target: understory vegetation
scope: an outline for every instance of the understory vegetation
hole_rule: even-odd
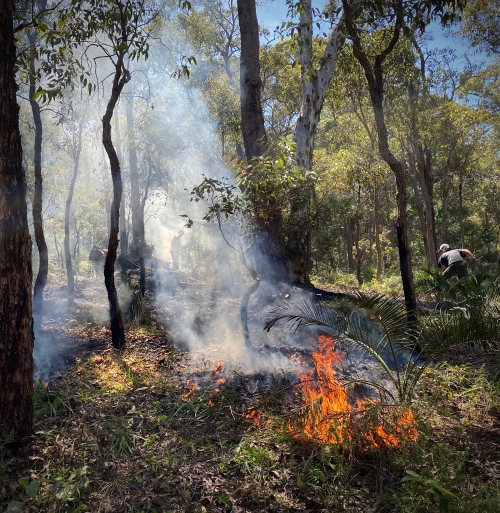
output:
[[[35,432],[29,446],[14,455],[8,451],[8,439],[1,442],[0,510],[30,512],[254,512],[258,511],[289,512],[440,512],[495,513],[499,510],[500,360],[498,351],[477,346],[452,351],[425,369],[415,387],[411,410],[419,437],[400,441],[397,446],[363,446],[350,443],[323,443],[300,435],[298,427],[304,412],[298,375],[262,390],[252,390],[239,372],[225,372],[223,363],[201,348],[197,360],[179,348],[167,330],[156,324],[152,314],[148,326],[129,325],[127,331],[128,345],[122,353],[109,348],[109,329],[85,320],[85,312],[79,310],[79,317],[67,317],[49,328],[54,336],[63,331],[68,344],[75,348],[71,365],[63,372],[37,384],[35,398]]]
[[[500,98],[498,94],[500,1],[364,2],[213,0],[150,2],[146,0],[35,1],[0,3],[0,94],[0,195],[0,346],[0,513],[181,513],[320,512],[342,513],[499,513],[500,506]],[[440,35],[460,44],[455,48],[441,47]]]

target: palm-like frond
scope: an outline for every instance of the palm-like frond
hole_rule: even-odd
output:
[[[404,302],[394,298],[380,294],[370,295],[360,292],[355,295],[355,304],[357,308],[366,312],[369,314],[370,319],[376,319],[383,331],[386,338],[390,341],[404,343],[411,339],[415,339],[415,326],[408,325],[407,314]]]
[[[431,356],[435,357],[457,347],[470,346],[480,346],[484,349],[496,348],[500,347],[500,318],[497,312],[486,313],[472,311],[464,307],[455,307],[436,316],[422,321],[422,329],[420,337],[422,348]]]
[[[301,301],[296,303],[286,303],[273,312],[272,316],[266,323],[264,330],[268,331],[281,321],[290,325],[294,331],[304,326],[309,326],[313,325],[327,327],[334,331],[335,335],[339,335],[345,331],[346,323],[346,317],[337,312],[333,309],[325,306],[321,303],[314,303],[305,301]]]
[[[467,345],[480,345],[486,348],[500,346],[500,278],[482,274],[475,274],[460,280],[451,280],[447,285],[447,289],[441,292],[441,310],[437,315],[422,319],[422,343],[427,347],[431,348],[434,353],[438,354],[455,347]]]
[[[353,312],[348,317],[340,314],[326,304],[302,301],[295,304],[287,303],[274,312],[272,317],[266,324],[265,329],[270,330],[280,321],[290,325],[296,330],[303,326],[321,326],[326,328],[349,344],[353,343],[360,347],[372,356],[384,370],[396,389],[399,397],[402,402],[406,401],[405,385],[406,381],[405,369],[399,363],[398,354],[407,342],[410,335],[407,322],[406,311],[402,302],[383,295],[369,295],[359,292],[353,300]],[[381,333],[374,332],[359,314],[359,310],[367,311],[369,319],[376,319],[381,329]],[[387,390],[387,394],[392,396],[392,392]],[[373,384],[377,389],[379,384]]]
[[[268,331],[280,321],[291,324],[294,330],[311,325],[328,327],[332,333],[350,343],[356,344],[374,357],[384,370],[396,389],[400,402],[411,402],[414,388],[426,367],[437,357],[454,347],[475,344],[490,348],[500,346],[500,279],[477,275],[473,275],[461,280],[450,280],[442,293],[443,301],[441,310],[434,315],[422,318],[418,325],[408,323],[404,301],[378,294],[370,295],[360,292],[353,297],[353,311],[349,316],[343,316],[327,305],[303,301],[297,304],[288,303],[276,311],[264,328]],[[357,314],[359,309],[368,314],[368,320],[376,320],[380,329],[378,333],[368,326],[366,319]],[[409,353],[404,364],[399,357],[401,351]]]

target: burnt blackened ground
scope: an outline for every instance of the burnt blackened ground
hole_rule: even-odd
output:
[[[359,451],[345,446],[340,448],[294,438],[287,426],[301,412],[297,370],[310,369],[311,352],[317,348],[313,334],[302,335],[276,330],[258,338],[265,308],[253,310],[255,359],[290,363],[291,369],[271,365],[264,371],[245,372],[210,325],[217,319],[207,308],[214,304],[237,318],[238,299],[206,295],[204,284],[185,277],[182,289],[170,290],[188,308],[187,296],[204,298],[197,310],[199,335],[209,337],[197,348],[186,351],[163,322],[161,308],[173,308],[168,304],[154,306],[148,329],[134,324],[127,325],[127,345],[121,354],[112,350],[109,326],[96,315],[107,311],[107,299],[99,280],[79,280],[75,312],[67,314],[63,288],[48,287],[43,331],[56,354],[46,386],[36,388],[34,436],[25,453],[1,456],[0,511],[17,500],[26,511],[159,512],[316,512],[321,511],[415,513],[438,511],[432,497],[415,485],[402,483],[408,469],[456,494],[449,504],[450,512],[489,513],[499,511],[499,411],[494,382],[481,373],[481,365],[459,363],[428,372],[418,389],[414,407],[420,434],[418,441],[395,449]],[[359,371],[351,354],[343,354],[345,371]]]
[[[200,380],[198,373],[213,369],[222,364],[224,380],[236,376],[241,381],[249,381],[245,387],[263,391],[283,381],[291,383],[312,369],[312,353],[318,349],[319,330],[313,327],[296,331],[285,324],[268,331],[263,330],[267,321],[280,306],[289,301],[339,300],[338,294],[317,289],[306,290],[296,287],[269,288],[263,284],[250,299],[248,314],[251,349],[243,341],[240,315],[241,299],[247,288],[247,283],[234,283],[221,289],[174,269],[169,265],[154,258],[146,273],[146,312],[147,330],[156,333],[141,350],[152,361],[164,359],[166,353],[173,348],[184,353],[186,365],[181,369],[185,379]],[[64,285],[50,285],[46,288],[42,329],[37,334],[35,346],[36,365],[35,380],[48,381],[74,364],[77,358],[87,358],[111,347],[107,294],[100,272],[78,278],[76,286],[75,309],[68,312]],[[391,384],[380,370],[380,365],[369,354],[353,345],[338,344],[337,347],[341,362],[337,369],[339,379],[349,381],[376,381],[391,390]],[[132,289],[121,285],[119,272],[115,278],[125,321],[128,315],[130,302],[138,285],[138,269],[127,273]],[[140,326],[128,323],[127,344],[141,344],[143,339],[134,335]],[[342,291],[340,299],[344,300],[350,295]]]

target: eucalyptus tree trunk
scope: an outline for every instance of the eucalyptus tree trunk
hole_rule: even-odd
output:
[[[122,284],[127,285],[128,254],[128,242],[125,195],[122,193],[120,206],[119,223],[119,237],[120,255],[119,259],[120,265],[120,275]],[[121,150],[122,146],[121,145],[122,141],[120,133],[120,127],[117,113],[115,110],[114,115],[116,137],[116,150],[118,161],[123,163],[123,155]]]
[[[144,298],[146,287],[145,256],[146,245],[144,221],[144,208],[148,193],[151,174],[151,168],[148,175],[147,185],[144,196],[144,201],[141,201],[141,196],[135,139],[133,100],[131,99],[127,104],[127,125],[130,173],[130,204],[132,219],[132,236],[131,253],[133,261],[139,264],[140,269],[139,292]]]
[[[355,219],[355,237],[356,259],[356,276],[359,286],[363,285],[362,269],[363,255],[364,253],[359,244],[360,240],[360,222],[358,214]]]
[[[449,200],[451,189],[451,164],[449,159],[448,159],[441,178],[441,208],[442,212],[441,219],[441,226],[440,231],[441,239],[441,243],[447,243],[448,233],[449,207]]]
[[[19,126],[19,109],[16,99],[17,88],[14,69],[16,60],[13,26],[13,2],[1,1],[0,6],[0,267],[2,271],[0,275],[0,438],[6,439],[13,436],[15,443],[20,442],[32,433],[33,414],[33,350],[34,340],[32,310],[32,289],[31,240],[28,227],[26,193],[26,180],[22,162],[22,150]]]
[[[35,131],[34,152],[34,173],[35,179],[32,211],[33,219],[33,224],[35,239],[39,255],[39,266],[37,275],[34,286],[33,299],[33,311],[36,326],[40,325],[43,312],[43,293],[47,282],[48,272],[48,250],[44,234],[42,209],[43,205],[42,149],[43,128],[40,111],[40,106],[34,97],[36,92],[35,65],[35,46],[37,39],[37,32],[35,28],[28,31],[28,37],[30,45],[29,60],[30,71],[29,76],[29,99],[33,117]],[[46,2],[42,2],[41,10],[45,10]]]
[[[376,278],[379,282],[381,278],[383,267],[383,261],[380,237],[380,210],[379,187],[376,176],[374,177],[373,194],[373,234],[375,246],[376,260]],[[371,148],[371,154],[375,156],[376,140],[376,136],[373,130],[367,120],[360,102],[360,112],[356,111],[356,115],[364,127],[370,140]]]
[[[299,165],[305,173],[312,169],[313,154],[315,137],[328,87],[337,65],[338,57],[343,42],[342,17],[336,24],[330,35],[318,69],[314,69],[313,60],[313,25],[311,0],[302,0],[299,29],[299,35],[300,53],[299,57],[301,66],[302,98],[300,109],[294,132],[294,137],[296,144],[297,160]]]
[[[409,324],[413,324],[417,317],[417,305],[415,289],[412,272],[411,255],[408,234],[407,206],[408,202],[404,164],[391,152],[388,141],[388,135],[383,106],[384,92],[383,86],[384,82],[383,64],[398,42],[402,27],[401,14],[396,19],[392,36],[385,49],[375,56],[373,66],[362,48],[360,36],[354,24],[354,20],[347,0],[341,0],[344,6],[346,30],[353,44],[353,54],[363,68],[367,81],[375,122],[378,139],[378,147],[380,156],[388,165],[394,175],[396,183],[396,203],[397,207],[396,222],[396,234],[399,256],[399,262],[407,315]]]
[[[111,121],[115,107],[125,84],[130,80],[130,73],[123,66],[123,55],[119,54],[116,62],[111,95],[109,99],[105,113],[102,120],[103,126],[103,132],[102,139],[104,147],[109,159],[113,188],[113,197],[110,215],[110,229],[108,247],[104,268],[104,278],[109,301],[112,342],[113,348],[122,349],[125,344],[125,334],[122,315],[114,278],[115,263],[117,255],[119,227],[119,214],[123,188],[120,164],[111,136]]]
[[[267,138],[261,101],[260,51],[259,30],[255,0],[238,0],[237,3],[241,42],[240,67],[240,100],[242,133],[246,160],[251,165],[258,164],[257,160],[264,154],[267,148]],[[281,282],[289,283],[291,279],[284,248],[282,214],[277,203],[273,197],[262,198],[250,191],[254,200],[254,224],[253,235],[255,270],[246,261],[245,252],[241,250],[241,258],[254,281],[242,298],[240,317],[245,343],[248,348],[252,349],[248,326],[248,304],[251,296],[258,288],[262,280],[275,284]],[[265,209],[265,218],[260,214],[261,209]]]
[[[74,272],[72,262],[72,257],[70,249],[70,219],[71,209],[75,186],[79,170],[80,157],[82,146],[82,138],[83,128],[85,121],[85,114],[80,121],[76,141],[74,139],[73,152],[73,172],[67,197],[65,207],[64,232],[64,250],[66,269],[68,288],[68,309],[72,309],[74,306],[75,283],[74,276]]]
[[[421,230],[426,261],[431,265],[436,263],[437,247],[436,243],[435,222],[435,215],[433,193],[433,187],[432,168],[430,160],[425,159],[422,161],[422,156],[415,158],[415,154],[412,150],[408,155],[409,168],[414,177],[413,180],[414,202],[418,216]],[[422,148],[416,150],[423,153]]]
[[[238,14],[241,37],[240,82],[242,133],[246,157],[249,162],[254,158],[262,156],[267,148],[267,137],[264,125],[264,119],[261,101],[261,93],[262,83],[260,73],[260,66],[259,53],[260,49],[259,32],[255,0],[238,0]]]
[[[153,176],[153,166],[151,160],[148,155],[147,159],[148,165],[148,171],[139,204],[139,211],[138,213],[141,221],[139,226],[140,230],[140,237],[143,249],[141,253],[139,262],[140,268],[140,277],[139,286],[141,295],[144,297],[146,288],[145,258],[146,241],[145,234],[144,214]]]
[[[408,160],[410,172],[414,173],[412,182],[413,194],[413,202],[415,210],[416,210],[420,226],[426,259],[430,263],[429,257],[430,253],[427,235],[427,229],[425,219],[425,214],[421,195],[420,186],[417,178],[417,174],[414,163],[413,164],[412,160],[410,155]]]
[[[358,186],[357,197],[357,207],[355,215],[355,237],[356,259],[356,276],[360,287],[363,283],[362,273],[363,251],[360,246],[361,230],[360,216],[361,218],[361,188],[362,187]]]
[[[129,267],[128,252],[128,235],[127,228],[126,205],[126,196],[122,193],[120,208],[119,221],[119,240],[120,254],[119,258],[120,268],[120,272],[121,280],[122,284],[127,284],[127,271]],[[122,162],[121,154],[118,154],[119,161]]]
[[[137,158],[137,152],[135,140],[133,103],[133,95],[126,104],[127,131],[127,138],[128,154],[130,177],[130,204],[132,231],[131,238],[132,240],[129,249],[129,257],[131,264],[139,265],[140,273],[138,290],[132,291],[133,295],[130,311],[131,319],[141,322],[142,320],[143,305],[146,288],[145,257],[145,248],[144,212],[141,202],[141,198]]]
[[[137,159],[137,151],[135,141],[133,104],[132,97],[127,103],[126,107],[127,127],[128,150],[130,174],[130,204],[132,224],[132,239],[130,251],[133,261],[138,261],[144,258],[144,224],[143,213],[141,207],[141,198],[139,182],[139,177]]]
[[[459,201],[459,222],[461,241],[461,248],[467,247],[465,245],[465,235],[463,219],[463,185],[464,183],[462,170],[460,168],[459,177],[458,191]]]
[[[425,150],[422,143],[418,127],[417,116],[418,118],[419,104],[417,94],[414,86],[410,85],[409,89],[410,107],[410,132],[411,136],[412,156],[411,161],[415,161],[416,173],[423,201],[420,207],[422,232],[427,261],[431,264],[436,262],[437,249],[435,221],[434,196],[434,181],[432,161],[430,152]],[[425,73],[424,64],[422,64],[422,74],[425,78]],[[419,46],[416,51],[420,51]]]
[[[315,137],[329,83],[336,68],[339,54],[343,41],[342,26],[342,17],[332,30],[322,57],[320,66],[315,70],[313,62],[313,22],[311,0],[301,0],[300,5],[299,38],[302,90],[302,101],[294,132],[294,138],[296,145],[297,162],[305,177],[312,171],[314,145]],[[296,281],[303,284],[310,284],[311,258],[311,230],[309,224],[311,212],[311,204],[314,193],[314,186],[312,182],[296,194],[292,208],[295,220],[302,220],[296,227],[296,231],[291,235],[289,243],[294,276]]]
[[[354,266],[353,245],[354,245],[352,232],[351,219],[345,219],[345,239],[347,258],[348,270],[351,274],[354,270]]]
[[[437,250],[435,223],[434,192],[434,184],[432,164],[430,156],[430,152],[425,152],[421,144],[417,145],[417,164],[420,188],[422,192],[425,224],[425,234],[428,248],[427,261],[434,262],[436,258]]]
[[[259,32],[255,0],[238,0],[238,16],[240,28],[241,40],[240,75],[241,121],[246,160],[250,164],[264,154],[267,148],[267,136],[265,130],[261,99],[261,86],[259,51],[260,47]],[[259,278],[273,283],[280,282],[290,282],[291,278],[284,247],[282,214],[277,203],[272,196],[265,198],[256,198],[254,239],[257,251],[255,252],[256,270]],[[262,217],[258,212],[265,208],[266,218]]]

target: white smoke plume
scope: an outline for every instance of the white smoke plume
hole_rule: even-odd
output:
[[[241,260],[240,250],[247,245],[236,220],[227,220],[220,227],[217,223],[202,221],[208,207],[202,202],[191,201],[190,191],[206,177],[229,181],[232,173],[222,162],[215,127],[201,97],[177,83],[170,84],[163,94],[162,102],[169,105],[168,113],[169,125],[175,127],[177,137],[186,142],[174,159],[178,165],[176,169],[176,191],[171,190],[160,208],[155,208],[155,216],[148,219],[146,225],[146,240],[155,246],[154,257],[168,264],[157,270],[156,277],[158,281],[156,303],[157,308],[179,342],[202,358],[220,358],[226,367],[237,368],[243,372],[272,371],[291,367],[290,361],[279,352],[273,353],[266,350],[263,357],[259,348],[273,346],[276,342],[276,334],[263,332],[266,318],[273,301],[283,298],[263,283],[250,301],[249,314],[250,337],[255,350],[246,347],[240,319],[241,300],[252,280]],[[171,248],[176,239],[179,247],[179,261],[177,270]],[[195,222],[190,229],[185,226],[187,217]]]

